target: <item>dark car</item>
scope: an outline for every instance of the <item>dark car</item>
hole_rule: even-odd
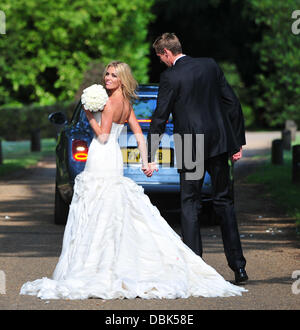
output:
[[[55,224],[66,224],[69,207],[72,198],[74,181],[75,177],[84,169],[86,160],[88,156],[88,149],[94,134],[88,122],[85,114],[80,101],[75,108],[71,121],[67,122],[66,118],[63,113],[59,112],[53,113],[49,116],[49,120],[57,126],[61,128],[57,143],[56,152],[56,176],[55,199]],[[174,205],[180,205],[178,199],[180,187],[179,180],[179,176],[176,166],[176,159],[174,150],[173,129],[172,117],[171,116],[166,124],[166,130],[156,154],[156,160],[159,165],[159,171],[153,173],[153,177],[147,178],[141,170],[141,161],[135,138],[127,123],[126,122],[119,138],[119,143],[123,154],[124,164],[124,175],[132,179],[138,184],[143,186],[144,190],[149,196],[156,197],[156,204],[158,208],[163,207],[170,207],[174,209]],[[158,86],[154,85],[140,85],[137,91],[139,98],[133,105],[135,113],[143,132],[146,138],[149,128],[152,114],[155,109],[158,91]],[[209,175],[205,172],[205,178],[202,190],[202,198],[204,202],[211,203],[211,184]],[[165,205],[168,201],[170,205]]]

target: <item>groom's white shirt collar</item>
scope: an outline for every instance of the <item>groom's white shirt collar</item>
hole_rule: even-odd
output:
[[[187,55],[184,54],[175,59],[174,64],[173,62],[173,66],[176,64],[177,60],[178,60],[183,57]]]

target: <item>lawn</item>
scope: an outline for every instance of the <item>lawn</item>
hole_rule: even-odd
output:
[[[0,167],[0,177],[16,171],[22,169],[27,168],[30,166],[35,165],[44,157],[54,155],[56,143],[56,141],[53,137],[48,139],[41,139],[41,152],[30,152],[30,141],[2,141],[2,145],[3,163]]]
[[[248,176],[247,180],[251,183],[259,183],[264,184],[271,196],[287,211],[290,216],[294,218],[297,226],[297,232],[300,236],[300,184],[292,184],[292,148],[290,151],[284,150],[284,165],[275,165],[271,164],[271,158],[269,155],[267,162],[259,168],[258,168],[256,172]],[[296,140],[291,145],[300,145],[300,137],[298,136]]]

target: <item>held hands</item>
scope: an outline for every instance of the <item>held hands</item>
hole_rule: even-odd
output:
[[[235,162],[242,158],[242,147],[241,147],[239,152],[238,152],[233,155],[232,156],[231,158],[232,162]]]
[[[148,177],[151,177],[154,171],[158,172],[158,170],[157,166],[155,162],[151,162],[153,163],[149,163],[145,166],[144,164],[141,169],[142,169],[143,173]]]

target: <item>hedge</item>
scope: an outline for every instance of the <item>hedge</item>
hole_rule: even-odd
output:
[[[76,102],[70,103],[62,103],[49,106],[41,106],[33,105],[15,108],[4,108],[0,109],[0,138],[10,141],[29,139],[33,131],[40,130],[41,138],[46,138],[55,137],[56,133],[53,125],[49,122],[48,117],[52,112],[63,112],[69,120],[72,115]]]

